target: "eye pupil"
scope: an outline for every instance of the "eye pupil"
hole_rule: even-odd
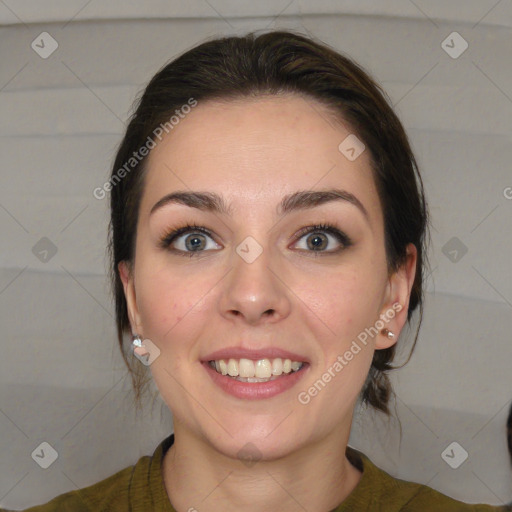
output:
[[[325,237],[322,239],[321,235],[317,234],[316,234],[308,239],[308,244],[309,248],[316,250],[320,248],[324,248],[325,246]],[[321,246],[323,242],[324,246]]]
[[[202,248],[201,243],[205,244],[204,243],[204,236],[202,235],[195,235],[186,239],[186,246],[188,250],[196,251],[197,250]],[[201,239],[202,236],[202,241]]]

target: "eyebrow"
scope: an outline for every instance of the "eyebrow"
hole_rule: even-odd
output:
[[[356,196],[346,190],[336,189],[329,189],[317,191],[304,190],[295,192],[284,197],[278,206],[277,213],[280,217],[293,211],[298,211],[313,208],[330,202],[339,201],[347,202],[357,207],[364,215],[369,223],[369,216],[366,209]],[[232,216],[232,207],[226,203],[223,197],[215,193],[209,192],[200,192],[178,191],[169,194],[161,198],[151,209],[150,215],[164,206],[171,203],[180,204],[203,211],[207,211]]]

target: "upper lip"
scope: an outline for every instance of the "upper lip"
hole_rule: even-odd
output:
[[[254,360],[267,359],[276,359],[274,358],[288,359],[299,362],[309,362],[309,360],[305,357],[292,352],[275,347],[261,348],[262,349],[253,350],[240,347],[230,347],[215,351],[202,358],[202,361],[208,362],[208,361],[224,359],[242,359],[242,358]]]

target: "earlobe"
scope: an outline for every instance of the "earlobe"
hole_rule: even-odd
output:
[[[121,280],[123,284],[125,297],[127,306],[128,315],[133,333],[141,333],[142,329],[136,301],[135,287],[133,273],[128,262],[122,260],[118,265],[118,269]]]
[[[377,337],[375,347],[377,349],[383,349],[388,348],[395,344],[403,327],[407,321],[407,317],[410,297],[415,278],[417,258],[417,249],[411,242],[407,247],[406,260],[402,266],[393,274],[390,276],[387,287],[386,298],[381,316],[386,322],[386,326],[381,331]]]

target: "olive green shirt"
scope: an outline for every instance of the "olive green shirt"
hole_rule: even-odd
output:
[[[161,465],[164,455],[174,441],[174,435],[170,435],[159,444],[152,456],[143,456],[135,465],[124,469],[102,481],[87,487],[60,495],[46,504],[29,508],[26,512],[175,512],[165,490]],[[464,504],[423,485],[396,479],[377,467],[362,453],[348,446],[346,453],[351,463],[362,471],[362,476],[356,487],[346,499],[332,512],[371,512],[375,511],[398,512],[434,511],[439,512],[486,512],[512,510],[503,506],[499,507],[482,504]],[[12,512],[1,508],[0,512]],[[194,504],[190,504],[193,511]]]

